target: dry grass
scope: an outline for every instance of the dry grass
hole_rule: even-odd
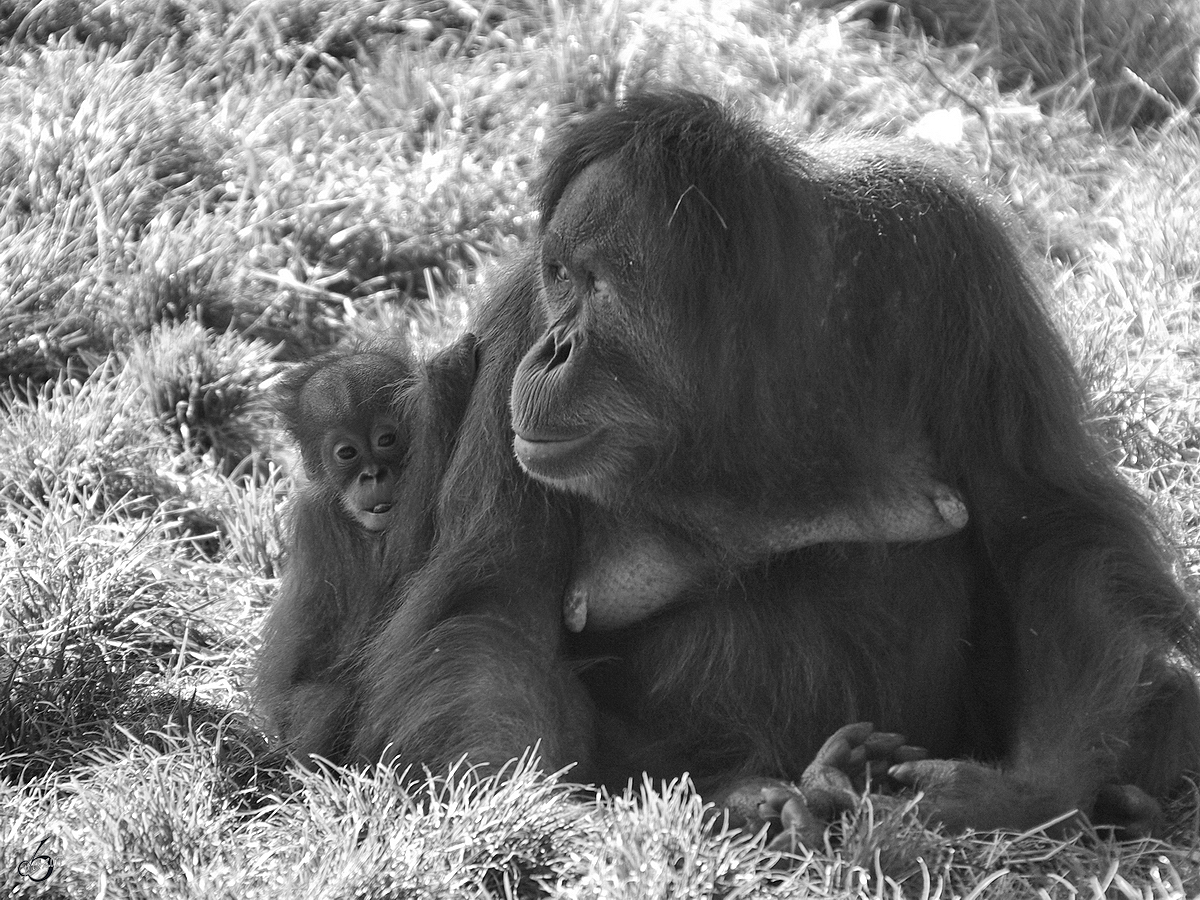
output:
[[[975,42],[988,52],[1008,88],[1028,82],[1035,87],[1044,104],[1055,111],[1082,108],[1093,123],[1110,131],[1187,115],[1200,97],[1200,72],[1197,67],[1197,51],[1200,46],[1200,8],[1188,0],[920,0],[903,0],[890,6],[885,17],[904,24],[918,24],[931,34],[952,42]],[[816,3],[820,6],[848,6],[850,11],[864,7],[877,15],[881,4]]]
[[[1200,141],[1189,111],[1195,87],[1196,18],[1185,0],[910,4],[933,32],[976,41],[953,46],[862,16],[880,4],[782,4],[598,0],[513,4],[328,0],[0,0],[0,345],[0,695],[0,887],[19,897],[715,896],[1141,898],[1180,900],[1200,893],[1200,827],[1193,797],[1172,814],[1180,828],[1171,843],[1115,843],[1100,836],[976,835],[953,839],[921,829],[907,809],[865,807],[810,853],[784,867],[753,838],[714,829],[686,784],[643,786],[628,797],[596,799],[522,769],[502,786],[457,773],[420,803],[392,771],[300,773],[267,748],[248,712],[246,689],[259,620],[277,584],[286,457],[257,398],[285,362],[381,327],[406,329],[419,345],[443,342],[465,319],[472,285],[532,231],[530,187],[544,135],[566,118],[625,91],[666,81],[705,89],[811,137],[857,131],[932,142],[1008,199],[1044,262],[1055,313],[1091,383],[1098,425],[1111,437],[1117,462],[1151,497],[1194,585],[1200,584],[1200,440],[1197,424]],[[45,883],[20,866],[40,852],[54,865]],[[1129,131],[1133,120],[1161,122],[1159,130]]]

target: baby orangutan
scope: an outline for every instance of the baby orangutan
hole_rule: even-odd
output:
[[[274,729],[301,761],[315,755],[337,761],[343,757],[354,726],[362,645],[396,599],[398,581],[422,562],[433,535],[432,517],[427,500],[440,479],[474,381],[476,340],[469,334],[422,365],[414,361],[405,347],[383,346],[335,352],[298,366],[283,379],[276,403],[286,429],[299,446],[304,477],[291,503],[291,541],[281,590],[267,618],[257,674],[256,700]]]

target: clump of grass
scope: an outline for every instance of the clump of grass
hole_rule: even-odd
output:
[[[244,131],[247,150],[241,201],[234,212],[245,219],[231,299],[236,305],[231,327],[282,345],[280,359],[300,358],[336,344],[356,320],[398,315],[437,318],[437,308],[453,290],[472,281],[490,258],[504,253],[532,232],[528,194],[540,116],[494,89],[493,64],[432,59],[429,68],[415,66],[413,57],[391,55],[370,87],[357,90],[347,79],[334,97],[311,100],[265,90],[230,97],[228,115]],[[272,299],[255,319],[249,315],[261,301],[247,301],[248,287]],[[220,328],[220,320],[208,311],[204,320]]]
[[[280,891],[298,897],[318,888],[338,896],[540,896],[551,890],[568,859],[588,853],[588,808],[570,800],[570,786],[542,776],[533,760],[525,759],[488,776],[461,767],[413,785],[411,776],[384,765],[368,771],[335,770],[300,775],[303,790],[274,823],[289,833],[299,832],[304,839],[287,843],[291,850],[271,861]]]
[[[293,207],[290,216],[280,223],[284,234],[292,237],[305,259],[312,261],[304,276],[307,283],[353,297],[397,299],[426,296],[445,286],[457,284],[463,267],[479,267],[505,237],[518,231],[513,222],[524,202],[501,172],[480,165],[473,154],[434,151],[411,163],[383,141],[373,137],[369,146],[346,145],[313,173],[311,182],[303,187],[309,201]]]
[[[246,341],[231,333],[214,335],[194,321],[155,327],[145,342],[132,346],[122,375],[136,383],[154,416],[170,437],[174,452],[209,457],[213,468],[227,476],[270,442],[270,410],[263,404],[262,385],[274,372],[271,349],[260,343]]]
[[[10,402],[6,415],[0,417],[0,468],[7,474],[0,488],[0,532],[24,528],[26,520],[49,521],[47,510],[74,507],[97,516],[112,512],[122,519],[157,517],[194,551],[209,552],[218,531],[217,522],[207,505],[196,496],[187,471],[178,467],[147,405],[129,383],[112,374],[110,367],[101,367],[83,384],[60,382],[48,385],[26,400]]]
[[[121,299],[125,334],[143,334],[159,323],[193,319],[220,332],[255,322],[271,301],[266,292],[244,279],[243,261],[246,250],[244,239],[239,239],[235,219],[224,211],[206,210],[198,206],[185,208],[169,207],[160,210],[146,227],[138,240],[127,247],[127,263],[121,275]]]
[[[80,896],[108,889],[129,897],[200,896],[219,898],[247,896],[238,889],[244,857],[244,842],[233,838],[240,833],[237,810],[224,800],[220,787],[224,777],[221,762],[208,746],[200,745],[184,736],[165,752],[147,744],[134,745],[123,753],[96,753],[68,784],[69,800],[63,804],[62,819],[64,826],[58,845],[63,872],[59,885]]]
[[[150,514],[163,498],[177,494],[168,480],[157,474],[162,457],[138,405],[119,395],[112,382],[111,371],[100,370],[81,385],[62,382],[44,389],[27,400],[13,403],[0,421],[0,464],[7,476],[0,488],[0,502],[8,511],[41,509],[57,498],[66,498],[98,513],[117,507],[128,513]]]
[[[379,0],[252,0],[243,4],[228,25],[221,48],[219,65],[226,77],[237,78],[237,72],[261,71],[266,66],[285,75],[299,73],[318,89],[331,88],[342,75],[355,73],[358,64],[373,65],[387,49],[428,50],[437,55],[473,55],[492,48],[509,46],[529,28],[536,27],[541,13],[538,4],[525,0],[500,4],[483,0],[424,0],[400,3]]]
[[[182,576],[179,559],[171,547],[170,524],[160,518],[144,518],[136,529],[119,503],[100,515],[60,496],[52,498],[33,514],[6,518],[7,532],[0,566],[0,754],[21,754],[5,767],[10,777],[18,761],[36,772],[70,764],[73,753],[108,736],[141,676],[184,666],[184,654],[195,654],[214,644],[210,633],[186,612],[192,588]]]
[[[292,492],[292,480],[270,459],[263,461],[256,460],[245,471],[246,477],[234,480],[216,475],[206,480],[203,492],[206,506],[220,524],[220,555],[223,561],[255,576],[268,579],[278,577],[285,546],[283,526],[280,511],[285,499]]]
[[[111,55],[95,57],[82,50],[41,50],[19,67],[10,67],[0,92],[0,111],[7,123],[1,153],[5,162],[0,186],[5,190],[9,213],[4,219],[19,228],[34,227],[41,218],[77,197],[92,201],[91,220],[97,233],[93,239],[114,246],[96,246],[96,253],[113,251],[125,240],[136,240],[164,203],[173,198],[201,196],[224,183],[224,141],[219,131],[205,125],[203,109],[182,97],[182,81],[160,70],[147,78],[135,61]]]
[[[968,0],[910,0],[904,5],[951,40],[972,40],[997,51],[997,62],[1011,87],[1029,78],[1056,108],[1083,107],[1093,122],[1110,129],[1148,121],[1160,121],[1190,107],[1198,97],[1196,55],[1200,50],[1200,8],[1190,0],[991,0],[987,4]]]
[[[23,66],[9,68],[0,85],[0,187],[5,213],[0,224],[0,314],[0,375],[41,383],[52,380],[62,371],[88,370],[127,334],[150,326],[126,304],[120,283],[135,259],[131,251],[164,206],[192,205],[208,197],[224,183],[223,138],[218,130],[205,127],[201,110],[180,97],[181,81],[165,73],[141,74],[133,61],[89,56],[86,52],[61,50],[36,52]]]
[[[186,42],[199,28],[196,14],[206,9],[220,9],[220,5],[189,2],[185,0],[124,0],[120,4],[98,3],[87,0],[56,0],[49,2],[34,0],[8,0],[0,6],[0,36],[7,42],[37,46],[52,40],[72,39],[81,43],[119,48],[133,45],[138,53],[152,46]]]
[[[656,786],[646,777],[637,789],[628,788],[621,798],[605,798],[597,810],[598,840],[583,853],[573,857],[576,896],[622,896],[626,886],[635,883],[645,896],[771,896],[763,891],[782,879],[772,878],[769,866],[780,863],[780,856],[764,850],[765,836],[724,830],[686,777]]]
[[[289,248],[283,246],[274,225],[278,210],[247,227],[239,225],[245,218],[254,221],[253,200],[232,200],[212,211],[165,209],[151,222],[141,240],[129,250],[132,260],[122,276],[122,336],[141,335],[153,330],[159,323],[197,322],[218,336],[230,331],[261,344],[270,344],[282,359],[313,354],[337,342],[347,311],[347,297],[305,284],[291,272],[297,263],[289,260]]]

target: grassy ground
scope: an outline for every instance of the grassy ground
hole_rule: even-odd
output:
[[[629,2],[359,2],[355,0],[0,0],[0,375],[0,724],[0,889],[18,897],[183,897],[698,896],[1185,898],[1200,894],[1200,813],[1184,799],[1171,843],[1117,844],[1092,834],[1059,843],[1039,834],[950,838],[922,830],[904,810],[863,810],[792,868],[777,867],[754,839],[710,831],[687,785],[641,785],[626,798],[598,802],[523,770],[500,788],[451,777],[423,807],[397,788],[393,772],[301,774],[267,745],[248,713],[247,675],[280,566],[280,515],[290,484],[260,386],[284,364],[353,334],[394,327],[433,347],[459,327],[488,262],[527,238],[538,148],[559,121],[619,92],[658,82],[691,85],[750,106],[806,135],[865,131],[930,140],[1007,196],[1043,258],[1055,313],[1090,381],[1096,418],[1125,474],[1150,495],[1192,585],[1200,573],[1200,312],[1200,136],[1193,120],[1200,16],[1188,0],[1002,0],[884,4]],[[947,44],[911,32],[915,21]]]

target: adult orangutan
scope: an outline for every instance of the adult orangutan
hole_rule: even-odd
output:
[[[1200,658],[1196,612],[1174,579],[1144,508],[1085,427],[1080,381],[1002,216],[962,181],[928,161],[869,144],[800,142],[693,93],[645,93],[587,115],[562,130],[541,184],[538,247],[512,269],[472,324],[483,345],[478,378],[440,489],[435,547],[370,652],[356,753],[440,765],[457,757],[499,764],[538,741],[548,766],[577,763],[576,776],[618,786],[631,777],[691,774],[699,786],[750,821],[775,818],[796,829],[813,772],[881,759],[900,783],[923,789],[923,814],[952,828],[1028,828],[1072,809],[1140,831],[1153,826],[1161,799],[1200,767],[1200,697],[1191,668]],[[788,540],[796,522],[925,493],[945,510],[964,499],[971,523],[916,542],[862,528],[855,541]],[[641,552],[669,582],[622,609],[623,590],[596,589],[595,560],[623,585]]]

